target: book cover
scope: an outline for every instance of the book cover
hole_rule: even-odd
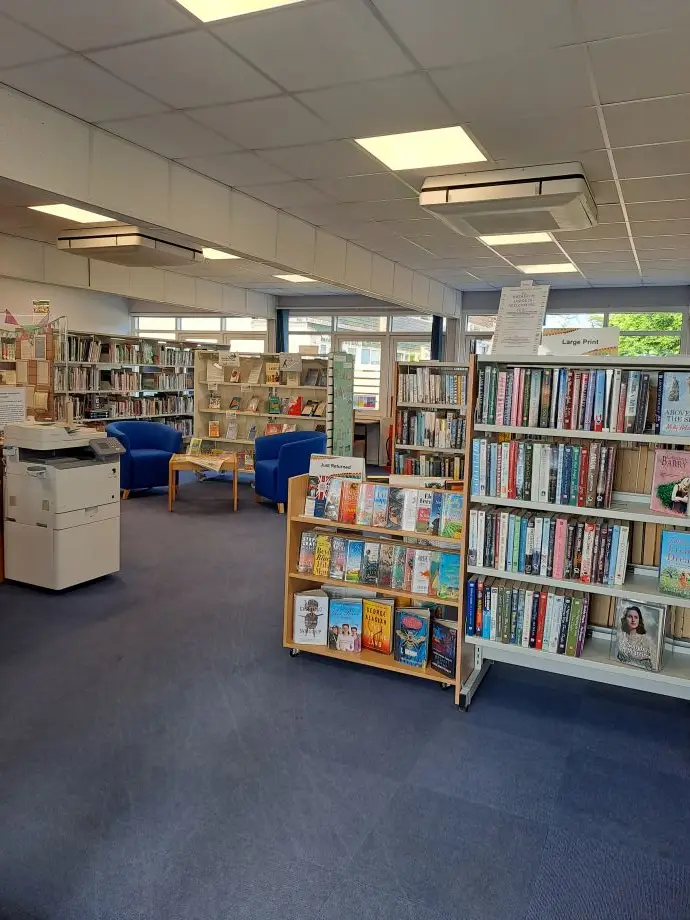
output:
[[[433,497],[431,506],[428,532],[429,534],[438,535],[440,534],[443,503],[443,493],[439,491],[432,492]]]
[[[401,529],[402,525],[404,501],[404,489],[395,487],[388,488],[388,503],[387,524],[385,526],[390,529]]]
[[[300,550],[298,562],[298,572],[302,574],[311,574],[313,570],[314,564],[317,534],[313,531],[307,531],[302,533],[300,544]]]
[[[329,571],[328,576],[332,579],[343,580],[345,575],[347,544],[347,538],[336,536],[331,540],[331,554]]]
[[[231,410],[239,410],[241,403],[241,397],[235,396],[230,399],[229,408]]]
[[[283,433],[283,425],[280,423],[270,422],[266,424],[264,432],[264,436],[269,436]],[[230,438],[230,435],[227,436]]]
[[[220,438],[220,425],[218,421],[210,421],[208,424],[208,434],[209,438]]]
[[[332,598],[330,604],[328,623],[328,648],[343,652],[357,653],[361,651],[363,610],[363,600],[359,598]]]
[[[401,608],[396,611],[395,620],[394,651],[395,660],[413,667],[422,668],[426,666],[428,654],[430,617],[428,612],[420,608]]]
[[[247,381],[248,385],[255,385],[259,384],[260,377],[263,364],[263,362],[259,362],[253,364],[250,370]]]
[[[378,583],[381,588],[392,588],[393,567],[395,544],[389,543],[381,544],[379,559],[379,574]]]
[[[428,550],[417,549],[414,558],[411,592],[421,594],[429,594],[430,580],[431,552]]]
[[[293,642],[302,645],[327,645],[328,636],[329,602],[327,594],[320,589],[294,593]]]
[[[351,479],[361,482],[364,478],[364,458],[347,457],[313,454],[310,459],[308,488],[304,512],[306,516],[317,517],[324,517],[324,513],[329,483],[332,478]]]
[[[388,519],[388,494],[389,490],[388,486],[382,485],[375,485],[372,516],[372,525],[378,527],[386,528]]]
[[[209,401],[208,408],[211,410],[221,410],[221,399],[220,395],[216,394],[209,394]]]
[[[280,367],[279,362],[266,361],[265,366],[265,383],[276,385],[280,383]]]
[[[459,595],[460,573],[460,555],[456,553],[441,553],[439,568],[437,596],[443,599],[453,600],[457,599]]]
[[[257,428],[256,424],[252,424],[249,428],[247,434],[247,440],[252,441],[256,440],[257,432]]]
[[[287,371],[286,374],[286,385],[292,387],[300,387],[300,379],[301,375],[299,371]]]
[[[281,414],[281,402],[280,397],[271,394],[268,398],[267,410],[269,414]]]
[[[404,573],[403,584],[402,586],[405,591],[411,592],[412,588],[414,565],[416,550],[410,547],[406,547],[405,552]]]
[[[419,493],[415,531],[421,533],[428,533],[429,529],[434,493],[430,490],[422,490]]]
[[[361,567],[361,575],[360,579],[362,583],[372,585],[377,585],[379,575],[380,543],[366,541],[364,546],[364,550]]]
[[[326,534],[318,534],[316,540],[315,552],[314,557],[313,574],[322,577],[327,578],[329,574],[331,558],[331,537]]]
[[[358,501],[356,519],[357,524],[372,525],[373,516],[375,483],[365,482],[360,485],[358,497]]]
[[[340,505],[344,480],[335,476],[330,480],[327,493],[324,512],[323,516],[327,519],[334,521],[339,521]]]
[[[457,645],[457,636],[458,624],[454,621],[442,619],[433,619],[431,626],[431,647],[430,664],[431,668],[442,674],[451,678],[455,678]]]
[[[252,397],[248,403],[245,411],[250,412],[254,412],[252,413],[258,412],[259,406],[259,397]]]
[[[364,551],[364,541],[360,540],[348,540],[346,556],[346,561],[345,580],[354,583],[359,583]]]
[[[651,671],[658,671],[662,665],[665,635],[666,607],[661,605],[653,605],[627,597],[617,599],[612,642],[612,655],[620,662],[627,665]]]
[[[404,496],[402,520],[402,529],[409,532],[415,532],[418,504],[419,490],[415,489],[403,489]]]
[[[686,518],[690,513],[690,451],[656,449],[655,453],[650,506],[651,511],[673,517]]]
[[[388,655],[392,653],[392,642],[394,615],[394,599],[372,598],[363,601],[362,647],[366,649]]]
[[[669,531],[663,531],[661,543],[660,572],[660,592],[690,599],[690,533]]]
[[[303,401],[301,396],[298,396],[291,399],[288,406],[286,414],[294,416],[299,416],[302,412]]]
[[[353,524],[355,523],[358,504],[358,498],[360,483],[355,480],[343,480],[342,485],[339,520],[344,523]]]
[[[391,587],[399,590],[403,589],[405,577],[406,546],[401,545],[395,545],[393,555]]]

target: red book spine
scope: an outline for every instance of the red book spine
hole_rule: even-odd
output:
[[[540,592],[537,621],[537,631],[535,647],[537,649],[542,649],[543,644],[543,640],[547,602],[547,591],[544,590]]]
[[[517,452],[518,442],[512,439],[509,444],[509,455],[508,498],[513,499],[517,498],[516,476],[517,460]]]
[[[565,399],[564,420],[564,429],[571,429],[571,423],[573,404],[574,378],[574,372],[570,369],[567,376],[567,382]]]
[[[578,494],[577,503],[579,507],[586,507],[586,498],[587,482],[589,463],[589,447],[583,447],[581,451],[579,476],[578,485]]]

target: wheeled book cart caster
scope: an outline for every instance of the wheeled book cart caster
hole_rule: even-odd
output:
[[[441,689],[445,691],[446,690],[450,689],[453,685],[453,684],[446,682],[440,684]]]
[[[290,657],[296,657],[300,654],[300,650],[298,649],[293,648],[291,649],[290,650]]]

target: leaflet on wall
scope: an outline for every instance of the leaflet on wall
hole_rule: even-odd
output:
[[[491,355],[516,355],[525,356],[538,354],[550,288],[548,285],[536,285],[530,282],[526,282],[519,287],[502,288],[495,330],[491,348]]]
[[[24,389],[10,386],[6,387],[2,386],[0,389],[0,432],[2,432],[7,424],[26,420],[26,395]]]

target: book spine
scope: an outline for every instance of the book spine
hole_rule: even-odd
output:
[[[497,423],[501,425],[504,417],[506,390],[506,372],[501,370],[498,374],[496,405],[496,413]]]
[[[593,429],[594,417],[594,407],[596,395],[596,388],[597,374],[596,370],[591,370],[589,377],[587,399],[585,414],[585,419],[584,430],[590,431]]]
[[[589,387],[590,373],[591,372],[585,371],[582,376],[580,399],[580,404],[578,414],[578,419],[577,428],[580,430],[585,430],[586,409],[587,405]]]
[[[563,454],[562,473],[560,487],[560,502],[565,505],[569,504],[570,496],[570,485],[572,473],[572,445],[566,443],[563,447]]]
[[[605,504],[606,488],[608,469],[608,460],[609,450],[608,446],[604,444],[601,448],[598,465],[596,490],[595,497],[595,506],[598,510],[604,508]]]
[[[609,552],[609,558],[608,569],[605,583],[609,586],[613,586],[615,582],[615,572],[618,555],[618,549],[620,537],[620,524],[617,523],[611,528],[612,532],[611,546]]]
[[[582,452],[582,448],[578,445],[573,445],[572,450],[571,475],[569,490],[569,499],[568,504],[572,506],[577,506],[578,501],[579,483],[579,475]]]
[[[576,526],[575,539],[575,545],[573,563],[572,576],[575,580],[580,578],[582,562],[582,555],[584,536],[585,522],[581,519],[579,519]]]
[[[487,493],[487,439],[483,439],[479,441],[480,446],[479,467],[479,495],[484,497]]]
[[[659,372],[658,377],[656,399],[655,421],[654,432],[656,434],[660,434],[663,393],[664,377],[664,372]]]
[[[565,655],[573,657],[575,656],[577,641],[583,604],[581,597],[575,596],[572,600],[572,605],[566,640]]]
[[[537,612],[537,626],[536,630],[535,643],[534,647],[539,650],[542,650],[545,624],[547,597],[547,590],[543,590],[539,592]]]
[[[471,636],[475,635],[476,602],[477,604],[477,580],[475,576],[467,582],[466,596],[467,601],[466,622],[466,635]]]
[[[565,554],[563,578],[568,580],[572,577],[575,549],[576,525],[574,521],[569,521],[567,525]]]
[[[476,556],[476,564],[479,566],[484,566],[484,552],[485,538],[486,516],[486,511],[483,509],[478,509],[477,516]]]
[[[614,532],[615,528],[612,524],[608,524],[607,527],[606,539],[604,547],[604,555],[600,583],[608,586],[612,561],[612,549]]]
[[[471,509],[469,516],[468,551],[468,564],[473,566],[477,565],[477,549],[478,527],[478,513],[477,509]]]
[[[589,466],[589,447],[586,446],[581,449],[579,475],[577,491],[577,505],[580,507],[586,507],[587,486]]]
[[[580,403],[580,395],[582,378],[582,374],[579,370],[574,372],[574,376],[572,402],[570,420],[570,429],[573,430],[577,429]]]
[[[601,528],[602,524],[601,520],[597,520],[595,524],[594,537],[593,543],[592,558],[590,570],[590,583],[594,584],[598,584],[598,569],[599,551],[601,536]]]
[[[522,638],[524,630],[524,616],[526,596],[526,591],[521,587],[518,591],[518,602],[517,623],[515,641],[516,646],[522,646]]]
[[[612,392],[613,378],[613,369],[605,369],[605,386],[604,407],[602,425],[602,431],[610,431],[610,425],[611,399]]]
[[[505,441],[500,443],[500,498],[508,498],[508,488],[510,468],[510,442]]]
[[[515,587],[510,591],[510,631],[509,642],[514,645],[517,644],[517,625],[519,605],[519,589]]]
[[[547,368],[543,370],[542,378],[541,399],[539,421],[539,427],[544,428],[549,428],[550,408],[551,394],[553,371],[552,369]]]
[[[484,581],[482,577],[477,578],[477,586],[475,602],[474,617],[474,623],[475,635],[482,636],[483,634],[483,615],[484,593]]]
[[[550,535],[552,527],[552,519],[547,516],[543,518],[542,529],[542,539],[540,559],[539,577],[548,577],[548,564],[550,540]]]
[[[541,550],[543,534],[543,517],[537,515],[534,519],[532,554],[532,559],[531,564],[532,572],[535,576],[539,574],[541,563]]]
[[[549,428],[555,428],[557,424],[559,398],[560,380],[560,368],[554,368],[552,378],[552,388],[550,400],[549,423]]]
[[[563,579],[567,525],[565,518],[559,517],[556,521],[556,526],[553,568],[553,577],[557,579]]]
[[[549,534],[549,541],[547,559],[547,577],[553,577],[554,569],[554,562],[556,539],[556,522],[554,518],[550,519]]]
[[[627,566],[628,554],[629,530],[629,526],[621,523],[617,557],[615,569],[614,586],[621,586],[624,584]]]
[[[502,595],[502,603],[501,624],[502,628],[501,635],[501,641],[506,644],[510,643],[511,628],[511,589],[503,585],[499,590]]]
[[[554,500],[557,504],[562,502],[562,490],[563,476],[565,457],[565,443],[561,443],[557,445],[557,472],[556,487]]]
[[[629,373],[627,370],[623,370],[621,377],[621,387],[618,406],[618,414],[616,426],[616,431],[620,433],[625,432],[625,416],[627,404]]]
[[[533,369],[531,374],[530,391],[530,397],[528,419],[528,423],[529,427],[537,427],[539,420],[539,409],[541,389],[541,379],[542,373],[540,369]]]
[[[573,407],[574,377],[574,372],[571,370],[567,370],[567,378],[564,407],[563,428],[567,429],[571,428],[572,411]]]
[[[572,596],[566,595],[564,599],[564,603],[558,640],[557,654],[564,654],[566,647],[569,622],[572,604]]]
[[[520,518],[520,524],[518,544],[517,569],[520,573],[526,573],[527,561],[527,545],[529,526],[529,519],[527,514],[523,513]]]
[[[608,430],[613,432],[617,431],[617,424],[621,382],[622,373],[620,368],[615,368],[613,375],[613,381],[609,415]]]
[[[590,445],[589,452],[589,462],[587,482],[587,488],[585,500],[585,507],[595,507],[596,497],[596,491],[598,479],[598,469],[601,444],[595,442]]]
[[[489,622],[490,622],[490,639],[496,642],[500,635],[498,625],[498,607],[499,591],[498,586],[492,586],[491,591],[491,598]]]
[[[588,622],[588,616],[590,601],[590,597],[587,593],[583,599],[577,639],[576,649],[575,654],[577,658],[581,656],[585,640]]]
[[[598,370],[596,373],[596,382],[593,427],[593,431],[600,432],[603,430],[603,425],[604,405],[606,385],[606,375],[604,370]]]
[[[625,413],[625,433],[633,433],[636,415],[639,392],[640,372],[636,371],[631,371],[629,376],[627,397]]]

